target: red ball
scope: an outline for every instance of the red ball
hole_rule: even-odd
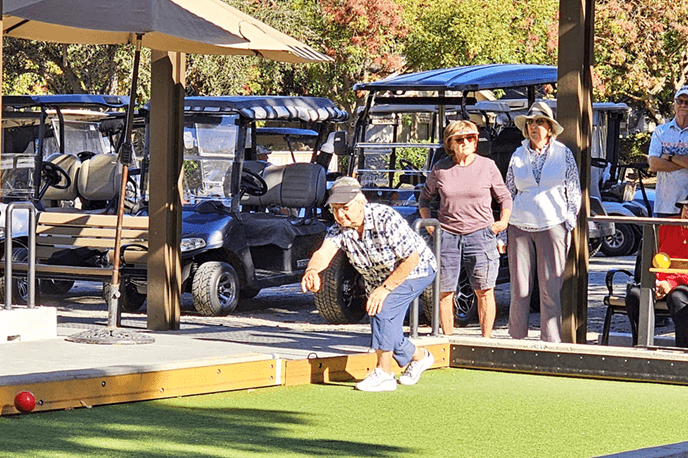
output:
[[[15,395],[14,404],[17,410],[21,412],[28,412],[32,411],[35,407],[36,403],[35,396],[29,391],[21,391]]]

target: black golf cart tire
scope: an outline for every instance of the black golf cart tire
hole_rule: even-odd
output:
[[[632,254],[634,249],[636,246],[636,234],[634,230],[630,225],[621,223],[615,223],[615,233],[603,240],[600,249],[602,253],[609,257],[626,256]]]
[[[194,276],[192,284],[192,294],[194,307],[200,314],[208,316],[223,316],[228,314],[235,310],[238,304],[239,300],[240,289],[239,278],[235,270],[230,264],[216,261],[210,261],[200,265]]]
[[[367,299],[360,275],[351,265],[343,252],[339,251],[325,270],[321,272],[321,289],[314,294],[314,301],[317,309],[326,321],[331,324],[347,324],[360,322],[366,314],[365,304]]]
[[[76,281],[70,280],[39,279],[39,291],[43,294],[51,295],[55,295],[64,294],[70,291]]]
[[[18,278],[13,275],[12,284],[12,297],[11,295],[12,304],[23,305],[27,304],[28,300],[28,281],[26,277],[20,277]],[[16,247],[12,249],[12,259],[15,261],[26,261],[28,257],[28,249],[24,247]],[[5,299],[5,278],[4,274],[0,278],[0,299],[4,305]],[[4,255],[3,257],[3,263],[4,261]]]
[[[120,290],[120,296],[119,307],[121,312],[134,313],[138,311],[143,305],[146,299],[146,295],[139,293],[135,285],[122,283]],[[109,282],[103,282],[103,291],[102,295],[107,305],[109,300],[111,283]]]
[[[454,325],[460,327],[465,327],[476,320],[477,316],[477,297],[469,283],[467,273],[462,269],[454,298]],[[433,318],[432,307],[433,300],[432,285],[421,294],[421,299],[424,313],[428,321],[431,323]]]

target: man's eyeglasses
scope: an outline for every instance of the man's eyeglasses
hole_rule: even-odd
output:
[[[534,124],[538,126],[549,125],[549,121],[546,119],[542,118],[538,118],[536,119],[527,119],[526,122],[527,125],[531,125]]]
[[[682,98],[680,98],[675,100],[676,105],[680,106],[685,105],[687,105],[688,107],[688,99]]]

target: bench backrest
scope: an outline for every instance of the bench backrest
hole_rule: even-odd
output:
[[[43,212],[38,215],[36,235],[36,257],[39,262],[49,259],[55,252],[73,248],[86,247],[108,252],[111,260],[116,234],[117,215],[111,215],[53,212]],[[122,246],[133,244],[147,246],[148,240],[148,224],[149,220],[147,216],[124,216],[121,236]],[[145,262],[146,250],[125,250],[124,255],[125,262],[135,264]]]
[[[262,161],[246,161],[244,166],[261,175],[268,186],[268,192],[262,196],[244,196],[241,201],[243,205],[251,205],[269,207],[306,208],[315,207],[324,203],[326,191],[326,171],[321,165],[312,163],[295,163],[284,165],[275,165],[266,163]]]

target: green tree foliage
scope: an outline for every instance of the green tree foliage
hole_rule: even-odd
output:
[[[5,38],[3,46],[4,67],[3,90],[6,94],[30,93],[34,94],[53,93],[95,93],[118,94],[126,93],[130,83],[134,49],[130,46],[108,46],[104,45],[92,46],[66,45],[9,38]],[[141,78],[146,82],[147,75],[144,71]]]
[[[609,100],[623,100],[645,109],[654,120],[658,121],[663,117],[671,116],[673,92],[688,81],[688,3],[678,0],[606,0],[596,3],[595,74],[595,91],[598,99]]]
[[[525,63],[554,64],[557,56],[558,0],[525,1],[518,0],[399,0],[404,7],[404,16],[406,24],[412,24],[406,42],[405,54],[410,68],[420,70],[490,63]]]

